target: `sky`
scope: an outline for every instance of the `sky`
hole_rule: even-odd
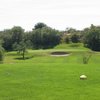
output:
[[[88,27],[92,24],[96,25],[100,25],[100,0],[0,0],[0,30],[11,28],[14,26],[20,26],[26,30],[27,31],[33,30],[32,29],[36,23],[41,22],[42,22],[53,28],[60,30],[64,30],[69,27],[75,28],[80,30],[86,27]]]

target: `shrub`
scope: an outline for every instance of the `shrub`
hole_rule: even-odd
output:
[[[4,57],[4,50],[1,46],[0,48],[0,63],[3,63]]]
[[[100,51],[100,27],[91,26],[90,29],[89,29],[83,33],[85,33],[84,39],[83,37],[84,45],[92,50],[96,51]]]
[[[65,39],[65,41],[68,45],[71,41],[69,36],[68,35]]]
[[[78,43],[80,38],[79,39],[79,35],[75,34],[74,33],[71,37],[71,41],[74,43]]]
[[[92,55],[92,53],[87,53],[83,55],[83,64],[88,64],[89,61]]]

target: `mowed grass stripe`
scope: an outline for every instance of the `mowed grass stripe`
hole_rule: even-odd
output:
[[[99,99],[100,85],[99,86],[100,80],[100,74],[99,72],[100,68],[94,64],[82,65],[76,64],[72,65],[74,64],[52,63],[54,64],[48,63],[41,63],[37,64],[13,64],[8,64],[0,65],[0,80],[1,78],[0,87],[0,96],[1,100],[35,100],[45,100],[43,99],[50,100],[57,100],[55,99],[61,100],[62,97],[64,99],[62,100],[71,99],[69,100],[74,100],[75,98],[79,100],[84,100],[82,99],[90,100]],[[88,77],[88,79],[83,81],[79,79],[79,76],[82,74],[86,74]]]

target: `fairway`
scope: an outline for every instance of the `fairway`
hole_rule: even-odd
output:
[[[100,12],[99,14],[100,6],[100,0],[0,0],[0,31],[0,100],[100,100]]]
[[[85,48],[83,49],[75,48],[73,49],[69,48],[65,48],[64,50],[63,45],[61,49],[57,47],[53,49],[43,50],[29,50],[29,53],[25,55],[30,58],[29,59],[21,60],[19,60],[20,56],[17,55],[16,52],[10,52],[6,53],[6,57],[4,63],[5,64],[0,64],[0,100],[99,100],[100,96],[100,53],[98,52],[93,53],[91,59],[90,59],[88,64],[83,64],[82,58],[85,53],[91,51]],[[49,55],[53,51],[66,51],[72,53],[68,56],[64,57],[53,57]],[[87,80],[80,80],[79,76],[83,74],[87,75]]]

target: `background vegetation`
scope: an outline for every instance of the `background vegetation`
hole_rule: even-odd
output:
[[[92,50],[96,51],[100,51],[100,27],[92,25],[91,26],[90,28],[85,28],[85,29],[80,31],[72,28],[67,28],[66,31],[61,31],[53,29],[45,24],[43,23],[37,23],[32,30],[33,31],[25,32],[24,29],[19,26],[15,26],[11,29],[5,29],[5,30],[0,32],[0,43],[3,48],[7,51],[11,51],[15,50],[16,47],[13,45],[19,45],[20,43],[20,42],[24,41],[25,46],[26,45],[28,44],[27,48],[36,49],[44,49],[53,48],[57,45],[61,43],[68,43],[66,44],[71,43],[84,43],[84,46],[90,48]]]

